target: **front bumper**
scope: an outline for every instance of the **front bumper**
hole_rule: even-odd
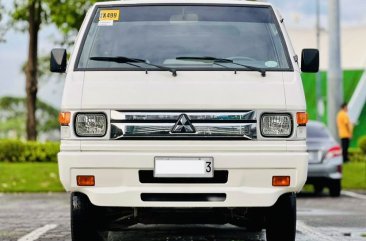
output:
[[[129,151],[125,150],[121,151],[63,151],[59,153],[59,170],[62,183],[67,191],[80,192],[86,194],[94,205],[101,206],[126,207],[265,207],[272,206],[282,194],[292,192],[300,192],[306,180],[308,154],[304,151],[274,151],[240,151],[237,145],[235,151],[212,146],[204,151],[200,151],[195,148],[188,152],[189,146],[185,145],[181,151],[176,150],[162,151],[163,148],[156,147],[154,151],[149,148],[138,151],[133,148]],[[141,183],[139,177],[139,170],[154,170],[154,160],[155,156],[182,157],[214,157],[215,170],[223,170],[228,171],[228,179],[226,183],[217,184],[205,183],[186,184],[174,183]],[[146,193],[173,194],[225,194],[225,200],[217,201],[195,201],[181,200],[172,202],[158,201],[143,201],[141,195]],[[96,187],[78,187],[76,181],[76,175],[95,175]],[[290,187],[272,187],[272,176],[291,176],[291,183]]]

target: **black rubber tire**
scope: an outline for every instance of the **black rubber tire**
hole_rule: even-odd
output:
[[[285,194],[279,198],[275,205],[269,208],[266,221],[266,235],[267,241],[295,241],[296,231],[296,196],[293,192],[288,194]]]
[[[329,184],[329,192],[331,197],[340,197],[341,193],[341,180],[339,179],[335,180],[331,180]]]
[[[91,203],[86,195],[81,193],[71,193],[71,231],[72,241],[102,241],[102,239],[98,232],[98,228],[96,222],[98,219],[95,209],[96,210],[95,206]]]
[[[317,195],[321,195],[323,193],[324,185],[322,184],[315,184],[314,187],[314,193]]]

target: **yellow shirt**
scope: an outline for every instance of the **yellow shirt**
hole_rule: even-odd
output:
[[[338,112],[337,119],[338,133],[340,138],[351,138],[353,133],[353,127],[348,114],[346,111],[342,110]]]

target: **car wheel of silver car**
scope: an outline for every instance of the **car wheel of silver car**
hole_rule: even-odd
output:
[[[317,195],[321,195],[323,191],[324,187],[322,184],[318,184],[314,185],[314,193]]]
[[[97,226],[95,221],[99,219],[95,216],[95,206],[93,206],[86,195],[81,193],[71,193],[71,231],[72,241],[100,241],[103,239],[99,235],[97,231]]]
[[[266,233],[267,241],[295,241],[296,231],[296,195],[293,193],[289,194],[286,194],[280,197],[274,206],[270,207],[267,216],[266,229]]]
[[[339,179],[337,180],[331,180],[329,184],[329,188],[330,196],[333,197],[339,197],[341,194],[341,180]]]

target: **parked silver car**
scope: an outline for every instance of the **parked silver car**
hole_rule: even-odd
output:
[[[329,192],[332,197],[336,197],[340,196],[341,190],[342,168],[343,162],[342,153],[342,149],[326,127],[322,122],[312,121],[307,125],[307,143],[309,155],[309,164],[307,184],[312,184],[316,193],[320,194],[325,187],[329,188]]]

